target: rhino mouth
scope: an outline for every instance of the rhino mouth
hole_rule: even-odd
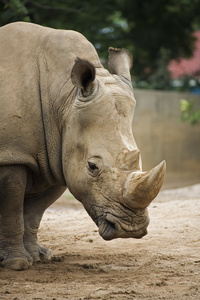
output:
[[[98,227],[100,236],[105,240],[109,241],[110,240],[118,238],[134,238],[139,239],[146,235],[147,233],[147,227],[149,223],[149,219],[147,216],[138,219],[137,217],[132,219],[124,217],[117,216],[109,212],[103,212],[102,209],[100,214],[99,211],[99,206],[98,209],[98,213],[97,210],[93,208],[93,213],[91,214],[90,215]]]
[[[114,223],[110,221],[105,218],[104,221],[100,222],[100,225],[98,225],[99,229],[99,233],[101,237],[105,240],[110,240],[118,238],[134,238],[139,239],[146,235],[147,233],[147,229],[146,229],[149,223],[148,221],[142,228],[135,230],[134,229],[125,231],[118,223]]]

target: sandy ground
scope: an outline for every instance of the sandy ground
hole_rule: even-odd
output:
[[[149,226],[148,235],[140,240],[128,239],[120,239],[107,242],[100,237],[96,226],[79,203],[66,192],[45,214],[40,229],[40,240],[54,251],[54,258],[49,263],[38,263],[25,271],[18,272],[0,268],[0,299],[52,299],[164,299],[200,299],[200,185],[194,185],[188,187],[162,191],[150,206],[149,211],[151,222]]]

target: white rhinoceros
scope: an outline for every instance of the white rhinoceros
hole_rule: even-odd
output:
[[[147,208],[162,187],[165,171],[165,162],[163,162],[149,172],[142,172],[140,154],[132,134],[132,120],[135,104],[130,75],[132,60],[130,53],[124,49],[109,49],[109,72],[104,69],[94,48],[83,35],[73,31],[51,29],[33,24],[20,22],[6,25],[0,29],[0,261],[2,266],[17,270],[27,269],[35,261],[51,258],[51,250],[40,245],[37,238],[37,232],[43,213],[68,187],[71,192],[83,205],[98,227],[100,235],[106,240],[117,238],[140,238],[146,234],[149,221]]]

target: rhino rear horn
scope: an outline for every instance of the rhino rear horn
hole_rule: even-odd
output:
[[[131,81],[130,69],[132,68],[133,61],[131,53],[127,50],[123,48],[121,49],[109,47],[108,67],[109,71],[111,74],[115,74],[119,76],[122,76],[130,81]]]
[[[96,73],[95,68],[92,63],[91,63],[88,61],[77,57],[74,65],[71,72],[71,80],[74,85],[82,90],[83,96],[85,96],[85,97],[91,94],[93,90],[95,83],[94,84],[95,80]]]
[[[117,156],[116,161],[116,167],[122,170],[129,171],[129,170],[133,171],[137,171],[140,170],[140,151],[137,149],[131,151],[125,150],[124,150]]]

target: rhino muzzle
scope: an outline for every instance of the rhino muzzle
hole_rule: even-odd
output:
[[[100,236],[105,240],[111,240],[117,238],[141,238],[147,234],[147,228],[149,224],[149,218],[147,209],[136,210],[134,211],[120,204],[119,204],[114,207],[108,207],[92,206],[89,212],[90,215],[98,227]]]
[[[147,234],[147,227],[149,224],[149,218],[147,218],[145,222],[141,225],[135,226],[137,225],[131,226],[129,226],[129,229],[123,227],[124,223],[120,224],[121,222],[113,220],[111,215],[111,217],[106,217],[102,223],[100,223],[99,228],[99,233],[101,237],[105,240],[111,240],[117,238],[134,238],[138,239],[141,238]]]
[[[97,206],[92,206],[89,214],[97,225],[99,229],[99,233],[104,240],[111,240],[117,238],[141,238],[147,234],[147,228],[149,224],[149,218],[147,208],[152,201],[157,195],[163,183],[166,169],[166,164],[164,160],[158,166],[147,172],[135,171],[137,172],[130,172],[122,189],[122,196],[120,202],[116,202],[115,206],[106,205],[105,207]]]

